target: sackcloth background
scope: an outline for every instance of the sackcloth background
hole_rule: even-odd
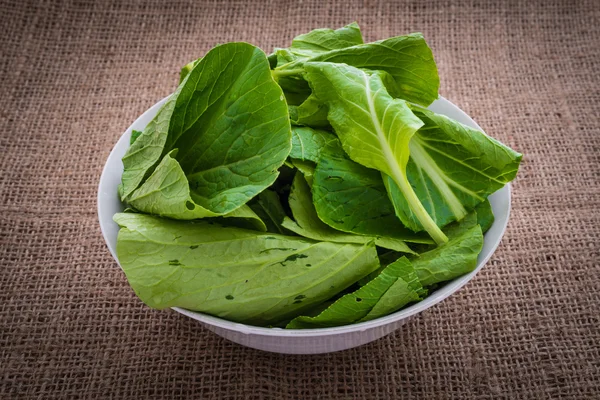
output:
[[[258,1],[0,1],[0,399],[109,398],[289,399],[336,398],[348,399],[553,398],[600,398],[600,118],[600,3],[596,1],[416,1],[401,2],[309,0],[294,2]],[[293,36],[318,27],[339,27],[358,20],[368,41],[416,31],[423,32],[436,57],[441,78],[441,93],[471,115],[488,133],[526,155],[513,189],[513,212],[505,238],[487,266],[462,291],[418,316],[394,334],[362,347],[330,355],[290,356],[258,352],[223,340],[190,319],[171,311],[152,311],[136,298],[101,238],[96,211],[97,185],[104,162],[122,132],[144,111],[176,88],[179,68],[219,43],[244,40],[270,51],[274,46],[288,46]]]

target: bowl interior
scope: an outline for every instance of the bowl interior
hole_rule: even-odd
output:
[[[459,289],[477,273],[489,259],[499,244],[506,228],[510,211],[510,185],[506,186],[489,197],[495,217],[495,222],[485,235],[483,249],[479,255],[476,269],[470,273],[455,279],[449,282],[422,301],[390,315],[366,322],[339,327],[301,330],[289,330],[285,329],[256,327],[233,322],[200,313],[178,308],[173,308],[178,312],[210,325],[243,333],[271,336],[320,336],[355,331],[360,331],[390,323],[418,313],[441,301]],[[116,254],[116,243],[119,227],[112,219],[114,214],[123,211],[124,207],[120,201],[117,192],[123,170],[122,158],[128,149],[132,130],[143,130],[168,98],[164,98],[149,109],[134,122],[123,134],[109,155],[101,176],[98,193],[98,213],[102,234],[113,257],[118,262]],[[445,115],[473,128],[481,129],[472,119],[456,106],[441,96],[428,108],[433,111]]]

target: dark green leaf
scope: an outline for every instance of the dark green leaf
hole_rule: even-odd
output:
[[[223,215],[238,208],[274,182],[278,174],[277,170],[283,163],[290,151],[291,135],[287,109],[282,91],[272,78],[266,56],[257,48],[245,43],[228,43],[214,48],[194,66],[179,87],[131,147],[123,159],[125,169],[122,180],[124,199],[137,209],[149,212],[161,207],[155,199],[170,199],[173,189],[162,185],[163,180],[170,175],[183,175],[174,194],[180,196],[187,180],[193,210],[205,210],[206,215]],[[161,215],[168,213],[174,218],[179,218],[171,209],[179,207],[168,201]],[[157,175],[151,185],[144,180],[153,173]],[[165,156],[171,159],[156,167]],[[151,195],[158,191],[163,192],[161,196]],[[153,202],[148,200],[148,196],[154,196]],[[178,149],[178,153],[172,153],[171,149]],[[203,213],[196,211],[199,218]]]
[[[281,224],[286,216],[285,211],[276,192],[268,189],[262,192],[247,205],[256,213],[265,224],[268,232],[283,234],[287,233],[282,229]]]
[[[377,246],[385,247],[406,253],[413,253],[411,249],[401,240],[387,237],[383,238],[359,235],[339,231],[332,228],[320,220],[312,202],[312,197],[311,190],[302,174],[297,172],[289,198],[289,204],[295,220],[295,222],[288,218],[284,218],[282,226],[302,236],[320,241],[327,241],[341,243],[367,243],[374,241]]]
[[[387,237],[415,243],[432,243],[431,239],[422,234],[416,234],[404,227],[395,214],[379,172],[365,167],[339,155],[327,153],[322,155],[315,171],[312,188],[314,204],[319,218],[328,225],[340,231],[378,237]]]
[[[421,254],[417,257],[411,260],[422,285],[427,286],[440,282],[451,280],[475,269],[477,265],[477,259],[483,245],[483,235],[480,227],[477,223],[477,216],[474,211],[466,216],[463,220],[450,225],[444,230],[449,239],[447,243]]]
[[[475,207],[475,210],[477,214],[477,221],[481,228],[483,233],[486,233],[491,227],[495,219],[489,200],[486,200]]]

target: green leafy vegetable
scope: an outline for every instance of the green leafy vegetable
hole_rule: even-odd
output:
[[[446,242],[447,238],[423,206],[410,184],[406,175],[406,167],[409,157],[409,143],[415,133],[424,123],[412,113],[406,102],[391,97],[387,92],[378,74],[370,75],[363,71],[343,64],[323,63],[308,63],[304,66],[307,71],[306,75],[318,97],[328,104],[329,112],[328,117],[341,141],[344,149],[353,160],[370,168],[378,169],[392,178],[397,185],[408,206],[425,229],[438,244]]]
[[[291,158],[306,161],[318,162],[322,152],[330,150],[338,152],[341,151],[341,146],[337,137],[333,134],[323,130],[313,129],[309,127],[292,126],[292,147],[289,156]]]
[[[132,130],[130,141],[130,145],[134,143],[137,138],[142,134],[142,131],[134,130]]]
[[[294,99],[291,104],[300,104],[311,93],[307,83],[301,76],[301,61],[325,54],[333,50],[337,50],[356,45],[364,44],[359,26],[355,22],[344,27],[336,30],[328,29],[317,29],[305,34],[300,35],[293,39],[292,44],[288,49],[276,49],[274,53],[275,63],[273,74],[285,92],[287,97],[291,97]]]
[[[129,200],[130,206],[138,210],[161,216],[185,220],[207,217],[239,218],[243,221],[229,222],[239,226],[263,231],[267,230],[265,224],[257,214],[248,206],[244,205],[226,214],[214,213],[195,204],[191,198],[188,182],[179,164],[169,153],[163,159],[152,174],[140,188],[133,193]]]
[[[301,78],[307,63],[318,62],[325,62],[338,65],[346,64],[358,68],[383,71],[387,72],[393,79],[393,84],[388,89],[393,96],[426,106],[432,103],[438,96],[439,78],[433,56],[423,37],[420,33],[416,33],[366,44],[359,44],[349,47],[336,49],[317,54],[311,57],[294,59],[283,64],[279,63],[272,72],[284,90],[299,91],[305,89],[305,84]],[[311,84],[311,89],[315,89],[316,85]]]
[[[321,101],[313,94],[311,94],[299,105],[290,106],[290,119],[293,124],[309,126],[315,128],[330,129],[331,126],[327,118],[328,110],[326,104]]]
[[[424,108],[438,98],[439,79],[434,58],[422,35],[417,33],[365,44],[356,22],[339,29],[318,29],[295,37],[289,48],[278,48],[269,56],[248,43],[221,44],[181,69],[179,85],[143,131],[132,131],[118,193],[127,211],[113,216],[120,228],[117,240],[117,257],[135,293],[152,308],[180,307],[247,324],[298,329],[338,326],[381,318],[423,298],[446,282],[474,270],[483,244],[483,234],[495,221],[488,196],[515,178],[522,155],[475,129]]]
[[[412,105],[414,112],[425,124],[409,142],[410,158],[406,169],[409,183],[436,225],[442,227],[450,222],[461,219],[478,204],[486,200],[487,196],[499,189],[515,177],[522,155],[507,147],[478,130],[470,128],[446,117]],[[416,231],[424,229],[421,222],[392,178],[386,176],[384,180],[398,216],[406,226]]]
[[[477,265],[477,258],[483,245],[483,236],[481,228],[477,223],[477,216],[475,212],[471,212],[462,220],[448,227],[446,231],[449,241],[445,244],[423,253],[417,258],[411,260],[420,281],[423,286],[428,286],[433,284],[450,280],[469,272],[475,269]]]
[[[477,222],[480,226],[483,233],[486,233],[491,227],[495,219],[491,205],[487,198],[485,201],[479,204],[475,208],[477,215]]]
[[[249,203],[249,208],[266,224],[266,231],[281,234],[287,234],[281,226],[281,225],[286,215],[285,211],[276,192],[268,189],[259,194],[258,196]]]
[[[304,175],[304,177],[309,186],[312,186],[314,173],[316,166],[314,162],[308,161],[296,160],[292,161],[293,166]]]
[[[392,268],[397,273],[398,278],[386,292],[381,297],[365,317],[360,320],[360,322],[371,320],[390,314],[400,309],[410,303],[421,300],[426,293],[419,280],[412,264],[406,257],[402,257],[385,268]]]
[[[301,316],[294,319],[285,327],[291,329],[304,329],[336,326],[349,324],[363,319],[368,320],[373,318],[369,315],[376,306],[377,308],[373,315],[377,315],[385,309],[394,311],[411,301],[416,301],[420,299],[418,294],[412,287],[418,287],[418,280],[412,279],[410,283],[403,280],[411,274],[412,267],[405,257],[383,269],[377,277],[356,291],[342,297],[318,315],[314,317]],[[387,292],[394,287],[394,293],[386,296]],[[383,299],[385,303],[378,307],[379,302]]]
[[[374,245],[341,244],[311,241],[306,239],[220,226],[209,221],[191,222],[168,220],[141,214],[122,213],[115,215],[115,221],[121,226],[117,243],[117,253],[122,267],[136,294],[149,306],[159,309],[176,306],[203,312],[240,322],[264,325],[296,315],[324,301],[378,267],[376,252]]]
[[[255,47],[244,43],[232,43],[218,46],[205,55],[192,69],[175,92],[131,147],[123,159],[125,169],[122,178],[122,197],[143,212],[156,213],[176,218],[182,213],[187,214],[182,207],[192,208],[197,217],[213,214],[223,215],[240,207],[275,181],[278,167],[282,165],[290,150],[291,135],[287,109],[281,89],[273,80],[265,54]],[[177,175],[178,196],[187,180],[190,200],[178,205],[170,200],[165,204],[146,201],[150,193],[163,192],[155,199],[169,199],[172,191],[163,185],[167,176],[171,177]],[[154,172],[154,179],[144,180]]]
[[[323,154],[314,173],[312,188],[314,204],[319,218],[328,225],[340,231],[378,237],[386,237],[416,243],[432,243],[431,239],[424,235],[415,233],[403,226],[399,219],[395,216],[393,206],[388,197],[379,172],[362,166],[340,155],[331,152]]]
[[[295,220],[295,222],[288,218],[284,218],[282,225],[283,227],[300,235],[314,240],[335,242],[340,243],[368,243],[372,241],[378,246],[387,248],[406,253],[414,253],[403,241],[393,238],[363,236],[354,234],[346,233],[336,230],[327,225],[320,220],[314,207],[312,200],[311,190],[302,174],[297,173],[293,183],[289,198],[289,204]]]
[[[356,45],[363,44],[362,34],[357,23],[355,22],[336,30],[324,28],[312,30],[311,32],[299,35],[294,38],[288,51],[298,58],[309,58],[321,55],[328,51],[346,48]]]
[[[316,165],[320,158],[322,152],[332,151],[338,153],[342,151],[340,142],[334,134],[323,130],[315,129],[308,127],[292,126],[292,148],[289,156],[292,160],[293,166],[303,173],[305,178],[309,185],[312,185],[312,179]]]
[[[180,74],[180,79],[179,83],[180,85],[183,81],[192,70],[200,61],[202,59],[197,59],[187,64],[181,69]]]

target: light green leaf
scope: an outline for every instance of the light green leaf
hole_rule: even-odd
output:
[[[356,163],[338,154],[325,153],[321,157],[314,174],[312,187],[314,204],[320,220],[340,231],[370,236],[391,238],[414,243],[432,243],[431,239],[425,235],[415,233],[406,228],[395,215],[393,206],[388,197],[379,172]]]
[[[311,190],[302,174],[298,172],[295,177],[289,197],[289,203],[295,222],[286,217],[283,221],[283,227],[300,235],[314,240],[341,243],[360,243],[365,244],[374,241],[377,246],[383,247],[406,253],[415,253],[401,240],[393,238],[363,236],[339,231],[332,228],[320,220],[314,207],[312,197]]]
[[[214,220],[226,226],[233,226],[244,229],[255,230],[262,232],[267,232],[267,227],[264,221],[247,205],[243,205],[237,209],[220,217],[216,217]]]
[[[121,227],[117,242],[117,254],[121,265],[134,291],[149,306],[160,309],[175,306],[207,313],[234,321],[258,325],[264,325],[290,318],[323,302],[379,266],[374,245],[337,244],[326,242],[314,242],[306,239],[220,226],[207,220],[195,221],[177,221],[141,214],[120,213],[113,218]]]
[[[286,95],[293,105],[299,105],[298,100],[304,96],[304,100],[310,93],[310,89],[307,83],[303,78],[301,69],[291,72],[289,66],[300,60],[306,60],[333,50],[340,49],[355,45],[363,44],[362,36],[358,24],[354,22],[346,26],[336,30],[328,29],[316,29],[306,34],[300,35],[293,39],[292,44],[289,48],[283,49],[275,49],[273,57],[276,61],[276,65],[273,73],[275,78],[283,89]],[[283,74],[279,73],[281,68],[287,69]]]
[[[130,145],[134,143],[138,137],[142,134],[142,131],[136,130],[132,130],[131,136],[130,139]]]
[[[179,83],[180,85],[183,81],[195,66],[200,62],[201,58],[198,59],[190,62],[183,67],[180,71],[180,78]]]
[[[305,60],[322,54],[332,50],[347,48],[355,45],[364,44],[358,23],[354,22],[344,27],[336,30],[328,29],[317,29],[305,34],[297,36],[293,41],[291,47],[287,49],[277,49],[273,56],[276,61],[273,68],[301,59]],[[293,75],[288,78],[281,77],[280,85],[288,88],[285,92],[287,102],[291,105],[290,110],[290,118],[294,124],[310,126],[316,128],[326,128],[330,127],[327,117],[327,109],[325,105],[313,96],[309,96],[310,90],[305,80],[299,75]]]
[[[318,162],[322,152],[330,150],[337,151],[341,151],[341,145],[338,139],[333,133],[308,127],[292,126],[292,148],[289,157],[293,159],[306,160],[316,163]]]
[[[423,245],[416,245],[416,251],[421,254],[417,257],[412,257],[411,260],[419,278],[423,280],[422,284],[427,286],[455,278],[473,270],[477,263],[477,258],[483,244],[483,237],[478,226],[478,215],[474,212],[470,212],[463,220],[449,224],[443,230],[449,239],[449,242],[439,247]],[[362,279],[359,284],[363,285],[375,277],[390,261],[402,257],[401,253],[391,252],[380,254],[379,258],[381,267]],[[417,290],[421,296],[425,295],[425,290]]]
[[[328,106],[313,93],[306,97],[304,94],[304,101],[290,109],[290,118],[293,124],[309,126],[315,128],[320,128],[328,130],[332,130],[331,125],[328,119]],[[389,91],[397,86],[396,82],[390,74],[384,71],[377,71],[376,73],[380,76],[384,85]]]
[[[280,64],[273,70],[273,74],[285,91],[307,91],[305,84],[301,78],[305,70],[305,64],[309,62],[322,62],[344,64],[363,69],[385,71],[394,79],[388,82],[388,90],[395,97],[426,106],[432,103],[438,96],[439,78],[436,65],[431,51],[420,32],[408,35],[395,37],[380,41],[327,51],[309,58],[301,57],[286,63]],[[311,84],[313,91],[315,85]]]
[[[286,215],[285,211],[282,206],[279,197],[276,192],[266,189],[247,204],[265,224],[268,232],[283,234],[287,233],[282,229],[281,224]]]
[[[325,28],[312,30],[311,32],[299,35],[294,38],[289,49],[290,52],[298,57],[311,58],[332,50],[341,49],[356,45],[363,44],[362,34],[357,23],[354,22],[341,28],[334,30]]]
[[[378,256],[380,264],[380,268],[360,280],[358,283],[360,286],[364,286],[367,283],[373,279],[387,266],[403,257],[404,257],[404,253],[392,250],[384,251],[386,250],[378,249]],[[422,288],[419,282],[418,287],[414,289],[423,297],[426,295],[426,290]],[[426,247],[430,249],[431,245],[422,245],[415,245],[416,249]],[[419,253],[413,250],[413,254],[417,254]],[[412,281],[409,279],[404,279],[408,282]],[[414,277],[418,280],[415,274]],[[380,246],[384,248],[386,247]]]
[[[165,156],[161,162],[144,184],[131,195],[129,205],[137,210],[152,214],[176,219],[187,220],[208,217],[217,217],[221,215],[196,205],[191,199],[188,182],[179,164],[173,157],[175,150]],[[263,222],[247,205],[243,205],[237,209],[224,215],[223,218],[232,218],[226,223],[264,231],[268,230]],[[242,219],[234,222],[233,219]]]
[[[272,79],[267,59],[260,49],[245,43],[229,43],[214,48],[199,61],[140,136],[132,145],[123,159],[125,169],[122,180],[124,200],[129,200],[133,193],[154,170],[161,160],[174,149],[180,150],[171,156],[179,165],[189,184],[193,204],[216,214],[223,215],[236,209],[274,182],[278,174],[277,170],[283,163],[291,149],[291,135],[287,107],[281,89]]]
[[[336,136],[330,132],[306,127],[292,126],[292,149],[290,153],[290,157],[292,161],[293,166],[303,173],[304,177],[310,186],[312,183],[312,177],[317,163],[321,154],[325,151],[330,151],[339,152],[343,151],[340,143]]]
[[[213,212],[195,204],[191,198],[189,184],[184,172],[175,157],[177,150],[174,150],[164,156],[162,160],[153,172],[139,188],[132,193],[128,200],[128,204],[132,207],[143,212],[176,219],[188,220],[207,217],[215,217],[222,214]]]
[[[411,140],[409,145],[410,157],[406,170],[408,180],[425,209],[437,226],[442,227],[453,221],[461,219],[478,204],[484,201],[492,193],[501,188],[515,177],[522,155],[486,135],[482,132],[417,106],[412,106],[414,112],[424,123]],[[406,226],[416,231],[422,230],[423,226],[391,177],[383,177],[398,216]]]
[[[410,261],[405,256],[397,260],[385,269],[393,267],[398,278],[381,297],[365,317],[360,320],[360,322],[372,320],[392,313],[400,309],[410,303],[421,300],[422,296],[425,292]]]
[[[181,90],[181,85],[174,94],[170,96],[155,116],[131,145],[122,160],[124,166],[119,193],[122,201],[126,200],[152,172],[163,156],[163,151],[170,120],[175,105],[176,95]]]
[[[354,322],[376,318],[369,315],[371,311],[381,300],[384,295],[399,282],[404,282],[404,287],[396,286],[396,293],[386,297],[385,304],[376,311],[377,316],[383,309],[394,309],[391,305],[394,300],[399,308],[411,301],[419,300],[418,294],[410,288],[409,284],[403,281],[403,277],[409,276],[410,272],[406,270],[411,268],[410,263],[405,257],[383,269],[377,277],[356,291],[343,296],[325,310],[315,317],[301,316],[294,319],[285,327],[289,329],[304,329],[330,327],[350,324]]]
[[[477,223],[477,216],[474,211],[466,216],[463,220],[449,225],[445,231],[449,239],[448,242],[429,251],[421,253],[418,258],[410,259],[423,286],[428,286],[436,283],[450,280],[470,272],[476,268],[477,264],[477,258],[483,246],[483,236],[481,228]]]

